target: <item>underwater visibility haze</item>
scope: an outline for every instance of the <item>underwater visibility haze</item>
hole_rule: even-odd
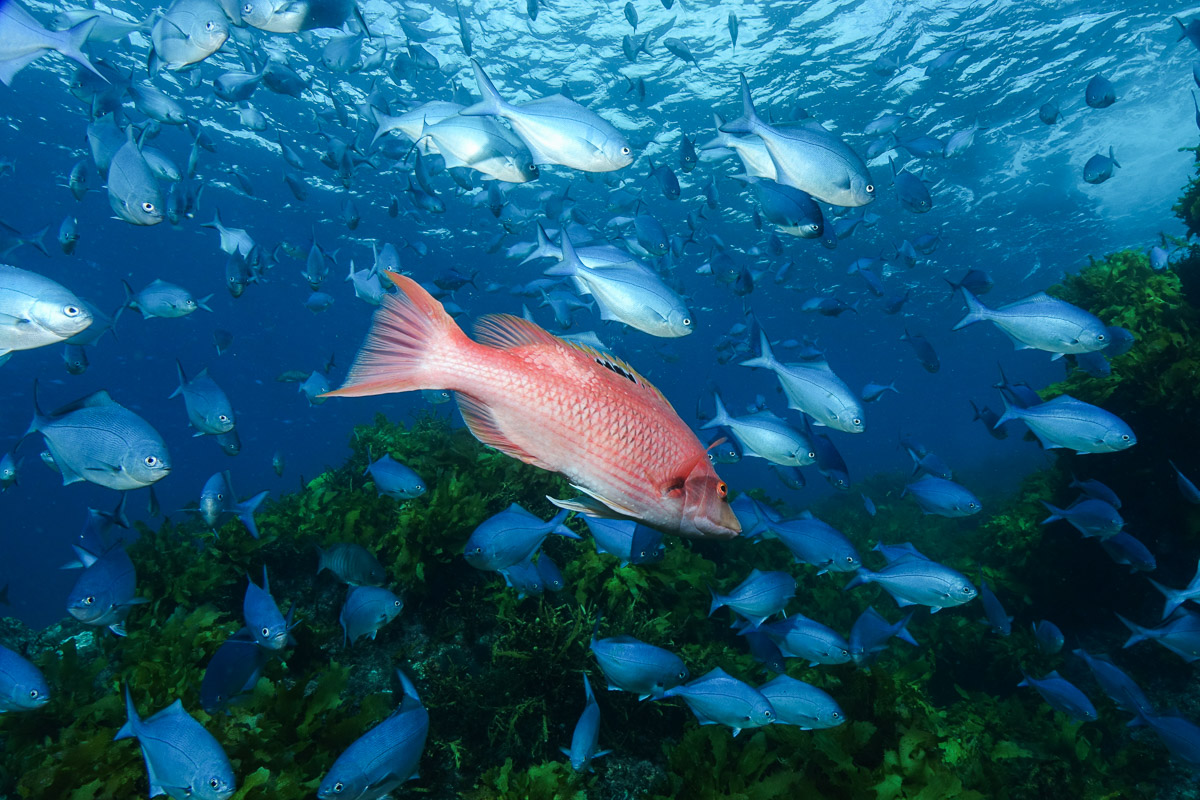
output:
[[[586,0],[175,0],[169,3],[0,1],[0,712],[0,796],[30,798],[604,798],[1192,798],[1200,759],[1200,488],[1200,148],[1200,7],[1106,2]]]

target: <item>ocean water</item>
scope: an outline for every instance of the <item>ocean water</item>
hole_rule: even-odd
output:
[[[333,358],[330,383],[341,384],[368,328],[373,307],[355,297],[345,273],[373,265],[372,246],[396,245],[404,272],[428,287],[455,271],[476,279],[442,297],[463,308],[463,323],[484,314],[530,312],[537,323],[558,331],[551,310],[509,289],[538,279],[546,262],[521,265],[521,245],[535,242],[535,222],[559,227],[545,212],[564,208],[597,238],[619,242],[636,200],[672,235],[690,240],[676,256],[647,260],[688,300],[696,330],[684,339],[659,339],[582,309],[566,333],[591,330],[665,394],[685,421],[698,430],[717,386],[732,413],[741,413],[760,396],[780,416],[787,405],[772,375],[721,357],[720,341],[752,313],[773,341],[811,340],[850,387],[893,382],[898,390],[867,406],[865,434],[829,433],[853,477],[849,492],[837,492],[810,466],[805,489],[788,488],[756,457],[717,467],[734,492],[761,491],[792,509],[861,507],[860,489],[895,507],[912,463],[899,440],[911,435],[940,456],[991,511],[1012,499],[1026,476],[1057,463],[1015,425],[1002,441],[973,421],[970,400],[1000,410],[999,371],[1039,389],[1064,378],[1070,366],[1039,350],[1018,350],[990,324],[953,332],[964,305],[946,286],[970,269],[986,270],[996,285],[982,300],[992,306],[1040,292],[1112,251],[1164,246],[1177,261],[1184,228],[1171,210],[1190,174],[1196,134],[1189,70],[1200,56],[1175,23],[1200,11],[1164,3],[734,2],[636,0],[636,31],[618,4],[563,0],[542,4],[463,1],[475,56],[505,98],[517,103],[562,91],[605,118],[630,140],[636,160],[622,170],[598,175],[546,165],[535,182],[509,186],[500,218],[488,211],[486,181],[464,191],[443,171],[433,177],[445,212],[420,211],[406,194],[412,163],[407,144],[372,149],[373,126],[365,105],[373,91],[397,113],[423,102],[478,95],[453,3],[360,3],[373,35],[363,46],[367,59],[386,43],[388,55],[376,69],[336,73],[320,60],[334,29],[275,35],[247,27],[196,68],[152,79],[215,143],[216,152],[200,151],[193,183],[203,186],[194,217],[144,228],[115,219],[88,153],[89,106],[71,93],[77,65],[52,53],[19,72],[0,99],[0,220],[26,235],[47,226],[46,255],[24,244],[1,260],[56,280],[112,316],[124,301],[123,280],[137,290],[158,278],[179,284],[212,307],[178,319],[145,319],[129,308],[89,354],[84,374],[67,374],[60,344],[15,354],[0,370],[0,447],[21,457],[19,483],[0,494],[0,585],[9,585],[7,614],[36,630],[62,622],[74,573],[63,570],[88,508],[111,509],[121,497],[89,482],[67,486],[40,462],[41,437],[22,438],[37,403],[46,411],[102,389],[158,429],[171,451],[172,473],[153,488],[163,514],[206,537],[190,506],[211,474],[229,469],[239,498],[269,490],[268,508],[349,459],[354,428],[382,415],[406,424],[432,413],[461,429],[455,404],[431,405],[416,393],[311,403],[281,373],[322,369]],[[862,156],[875,137],[860,132],[883,112],[906,114],[897,135],[941,139],[978,124],[974,143],[959,155],[918,158],[896,147],[866,161],[878,191],[865,222],[833,248],[776,232],[783,255],[768,254],[771,223],[755,228],[753,195],[729,176],[740,171],[736,157],[680,168],[681,137],[703,143],[715,135],[713,115],[740,116],[739,73],[744,74],[762,117],[819,121]],[[211,436],[193,436],[176,389],[176,360],[190,376],[206,367],[235,407],[241,452],[227,457]],[[267,58],[285,59],[311,83],[299,98],[259,88],[249,101],[268,121],[262,133],[243,129],[235,106],[214,96],[213,78]],[[201,226],[218,212],[226,225],[244,229],[276,262],[240,298],[229,295],[217,232]],[[1125,515],[1131,532],[1146,533],[1155,503],[1182,504],[1164,464],[1169,456],[1187,470],[1192,449],[1142,438],[1160,469],[1133,483],[1148,494]],[[1054,615],[1054,589],[1006,564],[1004,600],[1026,636],[1030,621]],[[1124,740],[1112,732],[1088,746],[1110,754],[1137,740],[1149,798],[1187,776],[1150,737]],[[137,31],[127,38],[88,46],[93,58],[143,82],[150,37]],[[311,313],[303,265],[280,242],[306,254],[315,240],[336,262],[320,289],[335,297],[331,308]],[[901,208],[892,184],[891,158],[930,187],[934,207],[922,215]],[[1172,586],[1184,585],[1200,549],[1184,528],[1162,537]],[[910,294],[900,313],[889,315],[849,264],[876,256],[887,293]],[[1124,628],[1108,613],[1088,619],[1072,597],[1063,614],[1095,628],[1068,632],[1068,650],[1103,630],[1118,649]],[[187,126],[163,124],[145,139],[184,169],[194,142]],[[298,202],[285,185],[277,135],[303,156],[309,198]],[[357,163],[346,187],[320,159],[334,139],[348,144]],[[940,231],[939,246],[909,269],[894,256],[897,244]],[[707,273],[718,253],[756,278],[749,294]],[[1111,147],[1121,167],[1102,185],[1083,182],[1083,164]],[[901,339],[906,330],[926,336],[940,357],[940,371],[928,373]],[[1100,110],[1084,104],[1084,86],[1098,73],[1114,82],[1117,102]],[[401,20],[423,32],[437,69],[414,66]],[[812,297],[836,297],[859,308],[832,318],[799,310]],[[128,493],[128,516],[157,530],[146,489]],[[677,796],[749,796],[722,782],[712,795],[692,778],[675,783]],[[78,161],[89,160],[90,190],[78,202],[64,184]],[[79,245],[67,256],[53,239],[64,216],[78,220]],[[631,749],[669,775],[683,774],[670,758],[640,742]],[[649,169],[670,166],[682,187],[678,199],[666,197]],[[1062,758],[1060,744],[1020,740],[1038,764]],[[1073,459],[1075,470],[1103,460],[1105,476],[1121,472],[1122,452]],[[668,536],[668,548],[690,548],[721,565],[721,543],[693,545]],[[1075,787],[1083,755],[1042,786]],[[123,1],[103,6],[127,19],[143,19],[152,8]],[[21,5],[46,25],[64,6],[25,1]],[[580,698],[574,674],[568,704],[554,703],[554,718],[573,718]],[[432,774],[444,777],[449,750],[439,745],[426,753]],[[938,796],[1005,793],[970,780]],[[982,627],[977,602],[941,612]],[[956,551],[956,565],[973,579],[983,554]],[[625,34],[650,41],[632,64],[621,51]],[[1053,100],[1063,115],[1053,126],[1038,120],[1038,107]],[[927,70],[939,54],[967,48],[952,67]],[[695,729],[682,711],[654,731]],[[147,118],[126,98],[119,114],[139,127]],[[339,212],[350,197],[362,220],[350,230]],[[695,65],[668,52],[667,37],[686,43]],[[460,553],[467,528],[447,532],[446,550]],[[619,796],[604,782],[577,787],[590,796]],[[1136,604],[1151,606],[1156,596],[1139,576]],[[163,623],[135,608],[130,630]],[[219,355],[212,339],[216,330],[232,333],[232,346]],[[941,658],[969,660],[946,634]],[[850,211],[822,204],[828,228]],[[174,700],[140,697],[143,715]],[[1195,442],[1194,423],[1184,414],[1178,437]],[[301,617],[316,612],[289,581]],[[1118,570],[1089,552],[1082,568]],[[891,600],[881,593],[872,603],[894,621]],[[549,598],[526,600],[514,613],[531,614]],[[119,665],[121,641],[112,640],[103,656]],[[1108,775],[1088,791],[1130,785]],[[712,575],[727,591],[745,574]],[[976,518],[938,531],[976,531]],[[574,667],[599,679],[590,655]],[[710,181],[720,196],[713,209],[704,200]],[[955,702],[950,678],[936,702]],[[145,791],[144,778],[113,797]],[[281,477],[271,466],[276,452],[287,462]],[[1095,575],[1086,584],[1102,592],[1107,576]],[[814,581],[812,568],[795,567],[799,580]],[[879,58],[895,61],[887,75],[874,67]],[[730,14],[739,22],[736,46],[731,43]],[[865,554],[877,533],[855,540]],[[1028,713],[1053,712],[1026,698]],[[631,795],[662,796],[662,784]],[[220,610],[236,619],[241,599]],[[693,678],[716,664],[692,663]],[[480,774],[503,765],[471,762]],[[349,116],[339,121],[331,93]],[[695,604],[708,599],[697,579]],[[939,763],[956,763],[943,745]]]

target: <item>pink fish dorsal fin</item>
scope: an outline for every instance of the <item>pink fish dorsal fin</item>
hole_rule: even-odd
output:
[[[602,351],[587,345],[570,342],[563,342],[568,346],[584,354],[599,366],[625,378],[637,386],[642,387],[656,399],[670,407],[669,403],[660,391],[639,374],[633,367],[623,360],[610,353]]]
[[[565,344],[562,340],[546,331],[535,323],[510,314],[490,314],[479,318],[475,325],[474,332],[476,341],[487,346],[504,349],[541,344]]]
[[[543,469],[553,469],[514,443],[500,430],[490,410],[479,401],[468,394],[460,391],[456,393],[456,400],[465,422],[472,433],[479,441],[498,450],[508,456]]]

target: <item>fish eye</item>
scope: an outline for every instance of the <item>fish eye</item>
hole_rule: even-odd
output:
[[[144,212],[149,214],[154,213],[156,209],[155,205],[151,202],[142,202],[141,207]]]
[[[1105,341],[1106,337],[1106,335],[1102,333],[1096,336],[1097,341]]]
[[[1129,435],[1122,435],[1122,440],[1127,441],[1131,438],[1130,437]]]
[[[94,596],[86,596],[83,601],[84,605],[88,605],[89,606],[94,604],[96,599]]]
[[[216,29],[216,24],[214,21],[210,20],[205,23],[205,27],[207,31],[212,31]]]
[[[863,421],[859,418],[853,418],[852,420],[852,424],[856,426],[861,425]]]
[[[973,587],[969,586],[963,586],[962,590],[964,594],[972,594],[974,590],[973,591]]]
[[[973,509],[977,507],[977,505],[975,502],[972,502],[968,503],[968,508],[972,508]]]
[[[254,9],[253,3],[245,3],[242,7],[242,11],[243,15],[248,15],[252,13]]]
[[[210,787],[214,789],[219,788],[220,784],[219,779],[215,778],[211,778],[209,782]]]
[[[817,456],[817,454],[813,451],[809,451],[807,455],[808,455],[808,458],[815,460]]]
[[[419,484],[418,484],[414,487],[416,491],[423,491],[424,489],[423,485]]]
[[[728,493],[727,486],[724,482],[718,482],[716,489],[718,495],[721,499],[725,499]]]
[[[687,317],[686,317],[682,320],[682,324],[686,327],[691,327],[693,323],[691,319]]]
[[[339,781],[339,782],[335,783],[332,790],[336,793],[341,793],[345,788],[343,783]]]
[[[31,689],[29,692],[29,697],[32,699],[36,699],[40,696],[40,692],[36,689]]]
[[[869,194],[873,194],[875,190],[875,187],[871,184],[867,184],[865,188],[865,191]]]
[[[228,415],[223,414],[219,414],[221,415],[218,415],[218,420],[222,422],[227,422],[230,420],[229,419]]]
[[[144,460],[145,465],[149,467],[154,467],[159,463],[159,459],[152,455],[150,456],[146,456]]]
[[[856,559],[852,556],[848,556],[845,558],[846,562],[846,563],[851,564],[855,563]]]
[[[834,711],[831,715],[833,719],[840,719],[841,716],[839,712]]]
[[[63,314],[68,317],[77,317],[80,313],[80,308],[76,306],[72,305],[68,305],[63,308]]]
[[[394,607],[400,607],[401,605],[401,601],[399,600],[394,601]]]

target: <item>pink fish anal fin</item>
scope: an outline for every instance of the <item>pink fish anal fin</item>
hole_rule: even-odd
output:
[[[551,469],[536,457],[530,454],[511,441],[499,428],[490,410],[477,399],[466,393],[461,391],[456,394],[457,405],[468,427],[474,436],[485,445],[490,446],[513,458],[543,469]]]

